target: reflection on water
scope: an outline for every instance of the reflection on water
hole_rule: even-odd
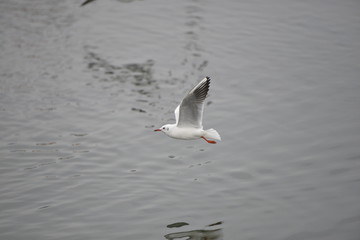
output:
[[[84,1],[81,5],[82,6],[86,5],[92,2],[95,2],[95,0],[88,0]],[[133,0],[117,0],[120,2],[125,3],[129,3],[135,1]]]
[[[231,0],[227,2],[190,0],[172,2],[123,0],[94,1],[78,0],[49,1],[3,0],[0,4],[1,39],[0,76],[0,174],[0,239],[76,239],[81,240],[204,239],[239,239],[239,233],[245,239],[290,240],[298,239],[335,240],[359,239],[360,152],[359,103],[360,47],[356,37],[360,35],[359,1],[346,0],[323,4],[319,1],[241,1]],[[191,85],[204,75],[213,75],[217,100],[206,104],[222,106],[206,114],[207,125],[220,125],[228,140],[215,148],[202,142],[174,141],[154,136],[152,128],[160,122],[174,121],[173,110]],[[198,225],[199,219],[212,219],[208,223],[221,219],[226,221],[226,229],[219,223]],[[187,222],[173,223],[169,217]],[[78,6],[86,1],[85,7]]]
[[[87,4],[95,1],[96,0],[87,0],[80,5],[83,6]]]
[[[190,225],[188,223],[184,222],[178,222],[171,224],[167,225],[168,228],[178,228],[183,226]]]
[[[186,231],[170,233],[163,236],[167,239],[172,240],[186,237],[187,240],[222,240],[223,238],[222,228],[217,228],[219,229],[213,229],[209,230],[201,229]],[[188,223],[180,222],[178,223],[174,223],[167,226],[168,228],[181,227],[187,225],[188,225]],[[222,222],[218,222],[216,223],[210,224],[205,227],[208,227],[214,226],[222,224]]]
[[[88,62],[88,69],[92,70],[95,78],[100,78],[101,81],[114,81],[125,82],[130,81],[133,85],[138,86],[145,86],[150,85],[155,82],[153,79],[153,73],[152,68],[154,64],[154,60],[148,60],[143,63],[134,63],[126,64],[119,66],[109,63],[106,59],[102,58],[94,52],[89,51],[85,57]],[[144,91],[141,90],[140,93]]]
[[[116,64],[110,63],[110,61],[96,53],[92,48],[88,46],[84,48],[86,52],[85,59],[87,64],[87,68],[92,73],[93,79],[98,79],[97,83],[90,81],[87,86],[98,85],[104,90],[109,91],[109,94],[114,97],[119,96],[126,96],[133,105],[130,109],[135,112],[142,113],[148,113],[149,105],[154,105],[153,101],[150,100],[156,92],[159,87],[153,75],[154,61],[150,59],[140,63],[134,63]]]
[[[201,75],[201,73],[205,73],[207,71],[204,71],[208,65],[208,60],[202,56],[204,51],[201,41],[201,34],[205,28],[203,25],[203,11],[198,2],[195,1],[190,3],[185,7],[184,11],[186,14],[185,30],[186,29],[185,33],[186,43],[184,47],[186,54],[182,62],[183,67],[188,66],[188,72],[190,76],[197,75]]]
[[[133,98],[133,93],[137,93],[138,97],[143,97],[150,98],[158,87],[153,76],[153,69],[155,62],[150,59],[142,63],[128,63],[120,65],[113,64],[104,58],[94,52],[89,50],[89,47],[84,48],[87,52],[85,59],[87,63],[87,68],[92,72],[93,78],[98,80],[101,84],[101,88],[110,90],[110,95],[115,96],[125,93],[126,96]],[[146,113],[147,111],[138,106],[134,106],[130,110],[141,113]],[[145,99],[136,99],[137,105],[141,102],[148,104],[149,100]],[[88,85],[92,85],[94,83],[89,81]]]

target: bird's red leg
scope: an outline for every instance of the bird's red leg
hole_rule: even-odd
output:
[[[201,136],[201,138],[202,138],[209,143],[214,144],[216,144],[216,141],[206,139],[204,136]]]

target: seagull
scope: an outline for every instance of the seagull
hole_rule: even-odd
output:
[[[202,138],[209,143],[216,144],[216,141],[207,139],[221,140],[219,133],[214,129],[203,130],[202,121],[203,118],[204,102],[208,92],[210,84],[210,77],[206,77],[198,83],[183,99],[180,103],[175,110],[176,124],[167,124],[158,129],[153,130],[158,131],[164,132],[168,136],[177,139],[189,140],[193,140]]]

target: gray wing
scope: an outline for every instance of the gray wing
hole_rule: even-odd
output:
[[[178,107],[176,108],[175,113],[177,120],[177,127],[189,127],[202,128],[202,122],[204,105],[204,101],[206,97],[209,90],[210,82],[210,78],[206,77],[189,92],[184,98]],[[178,115],[176,114],[178,110]]]

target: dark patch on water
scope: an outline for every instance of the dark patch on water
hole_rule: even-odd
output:
[[[50,142],[46,143],[38,143],[35,145],[39,146],[43,146],[52,145],[56,144],[56,142]]]
[[[146,113],[146,111],[140,108],[136,108],[132,107],[131,110],[134,111],[142,113]]]
[[[191,239],[195,240],[196,239],[204,239],[219,240],[223,239],[223,235],[222,228],[218,228],[220,229],[213,229],[209,230],[205,229],[201,229],[186,231],[170,233],[163,236],[167,239],[172,240],[185,238],[190,240]],[[171,224],[167,226],[168,228],[181,227],[189,224],[185,222],[179,222],[177,223]],[[206,226],[204,228],[213,226],[220,225],[222,224],[222,221],[217,222]]]
[[[89,135],[86,133],[74,133],[70,135],[73,135],[71,136],[79,137],[83,137]]]
[[[167,225],[167,228],[177,228],[187,225],[189,225],[189,223],[183,222],[178,222],[171,224]]]

